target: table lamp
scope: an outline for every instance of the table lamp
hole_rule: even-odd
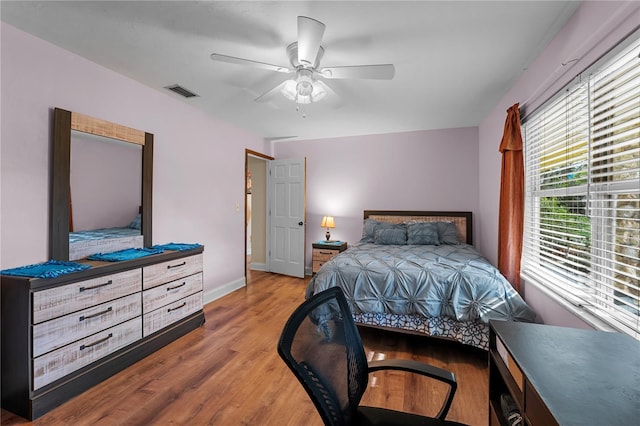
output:
[[[334,219],[332,216],[324,216],[321,223],[321,227],[326,228],[327,228],[326,235],[326,240],[329,241],[330,239],[330,228],[335,228],[335,224]]]

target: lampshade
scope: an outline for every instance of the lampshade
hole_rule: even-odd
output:
[[[330,216],[324,216],[321,223],[321,227],[326,228],[335,228],[335,225],[334,218]]]
[[[312,71],[300,68],[297,72],[295,81],[294,79],[287,80],[281,90],[281,92],[286,98],[294,101],[299,104],[307,104],[318,101],[325,97],[327,93],[323,86],[316,80],[312,79]]]

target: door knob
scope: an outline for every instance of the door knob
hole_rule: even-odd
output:
[[[299,224],[297,225],[302,226],[304,224],[303,221],[301,221],[297,223]]]

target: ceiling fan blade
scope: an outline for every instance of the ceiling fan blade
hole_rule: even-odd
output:
[[[313,66],[315,62],[323,35],[325,30],[325,24],[314,19],[303,16],[298,16],[297,22],[298,24],[298,62],[304,66]]]
[[[284,73],[290,73],[295,71],[289,68],[265,63],[231,56],[214,53],[213,52],[210,56],[211,59],[215,61],[223,62],[242,65],[246,65],[264,69]]]
[[[322,68],[319,72],[324,78],[333,79],[371,79],[392,80],[395,74],[395,67],[391,64],[380,64],[378,65],[370,65],[350,66],[334,67]]]
[[[319,85],[326,91],[327,95],[321,100],[328,104],[335,109],[339,108],[344,105],[344,101],[329,85],[324,82],[320,80],[317,80],[313,83]]]
[[[281,91],[287,81],[284,81],[273,88],[254,99],[255,102],[268,102],[276,97],[276,95],[280,94]]]

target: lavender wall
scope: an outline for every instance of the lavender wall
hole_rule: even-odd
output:
[[[568,83],[573,78],[628,35],[640,22],[640,2],[589,1],[582,3],[574,15],[547,47],[479,126],[479,214],[476,221],[477,229],[480,234],[479,248],[493,263],[497,263],[497,233],[501,158],[498,149],[502,135],[506,111],[513,103],[520,103],[523,116],[533,110]],[[579,327],[584,327],[584,322],[563,310],[562,306],[532,285],[525,285],[525,296],[527,301],[539,314],[545,323]]]
[[[476,128],[451,129],[302,141],[284,141],[274,143],[274,156],[279,159],[299,157],[306,157],[307,266],[311,265],[311,243],[324,238],[325,230],[320,227],[322,215],[335,216],[336,228],[331,232],[332,238],[355,243],[361,238],[363,209],[415,210],[457,210],[477,212],[478,202],[478,149]]]
[[[8,268],[48,260],[48,231],[50,152],[53,107],[60,107],[153,133],[155,137],[154,169],[153,232],[154,243],[180,242],[198,242],[205,245],[204,264],[205,297],[209,298],[244,283],[244,213],[234,206],[244,204],[244,174],[245,148],[263,152],[269,148],[260,137],[206,115],[170,94],[154,90],[1,22],[1,120],[1,224],[0,268]]]

